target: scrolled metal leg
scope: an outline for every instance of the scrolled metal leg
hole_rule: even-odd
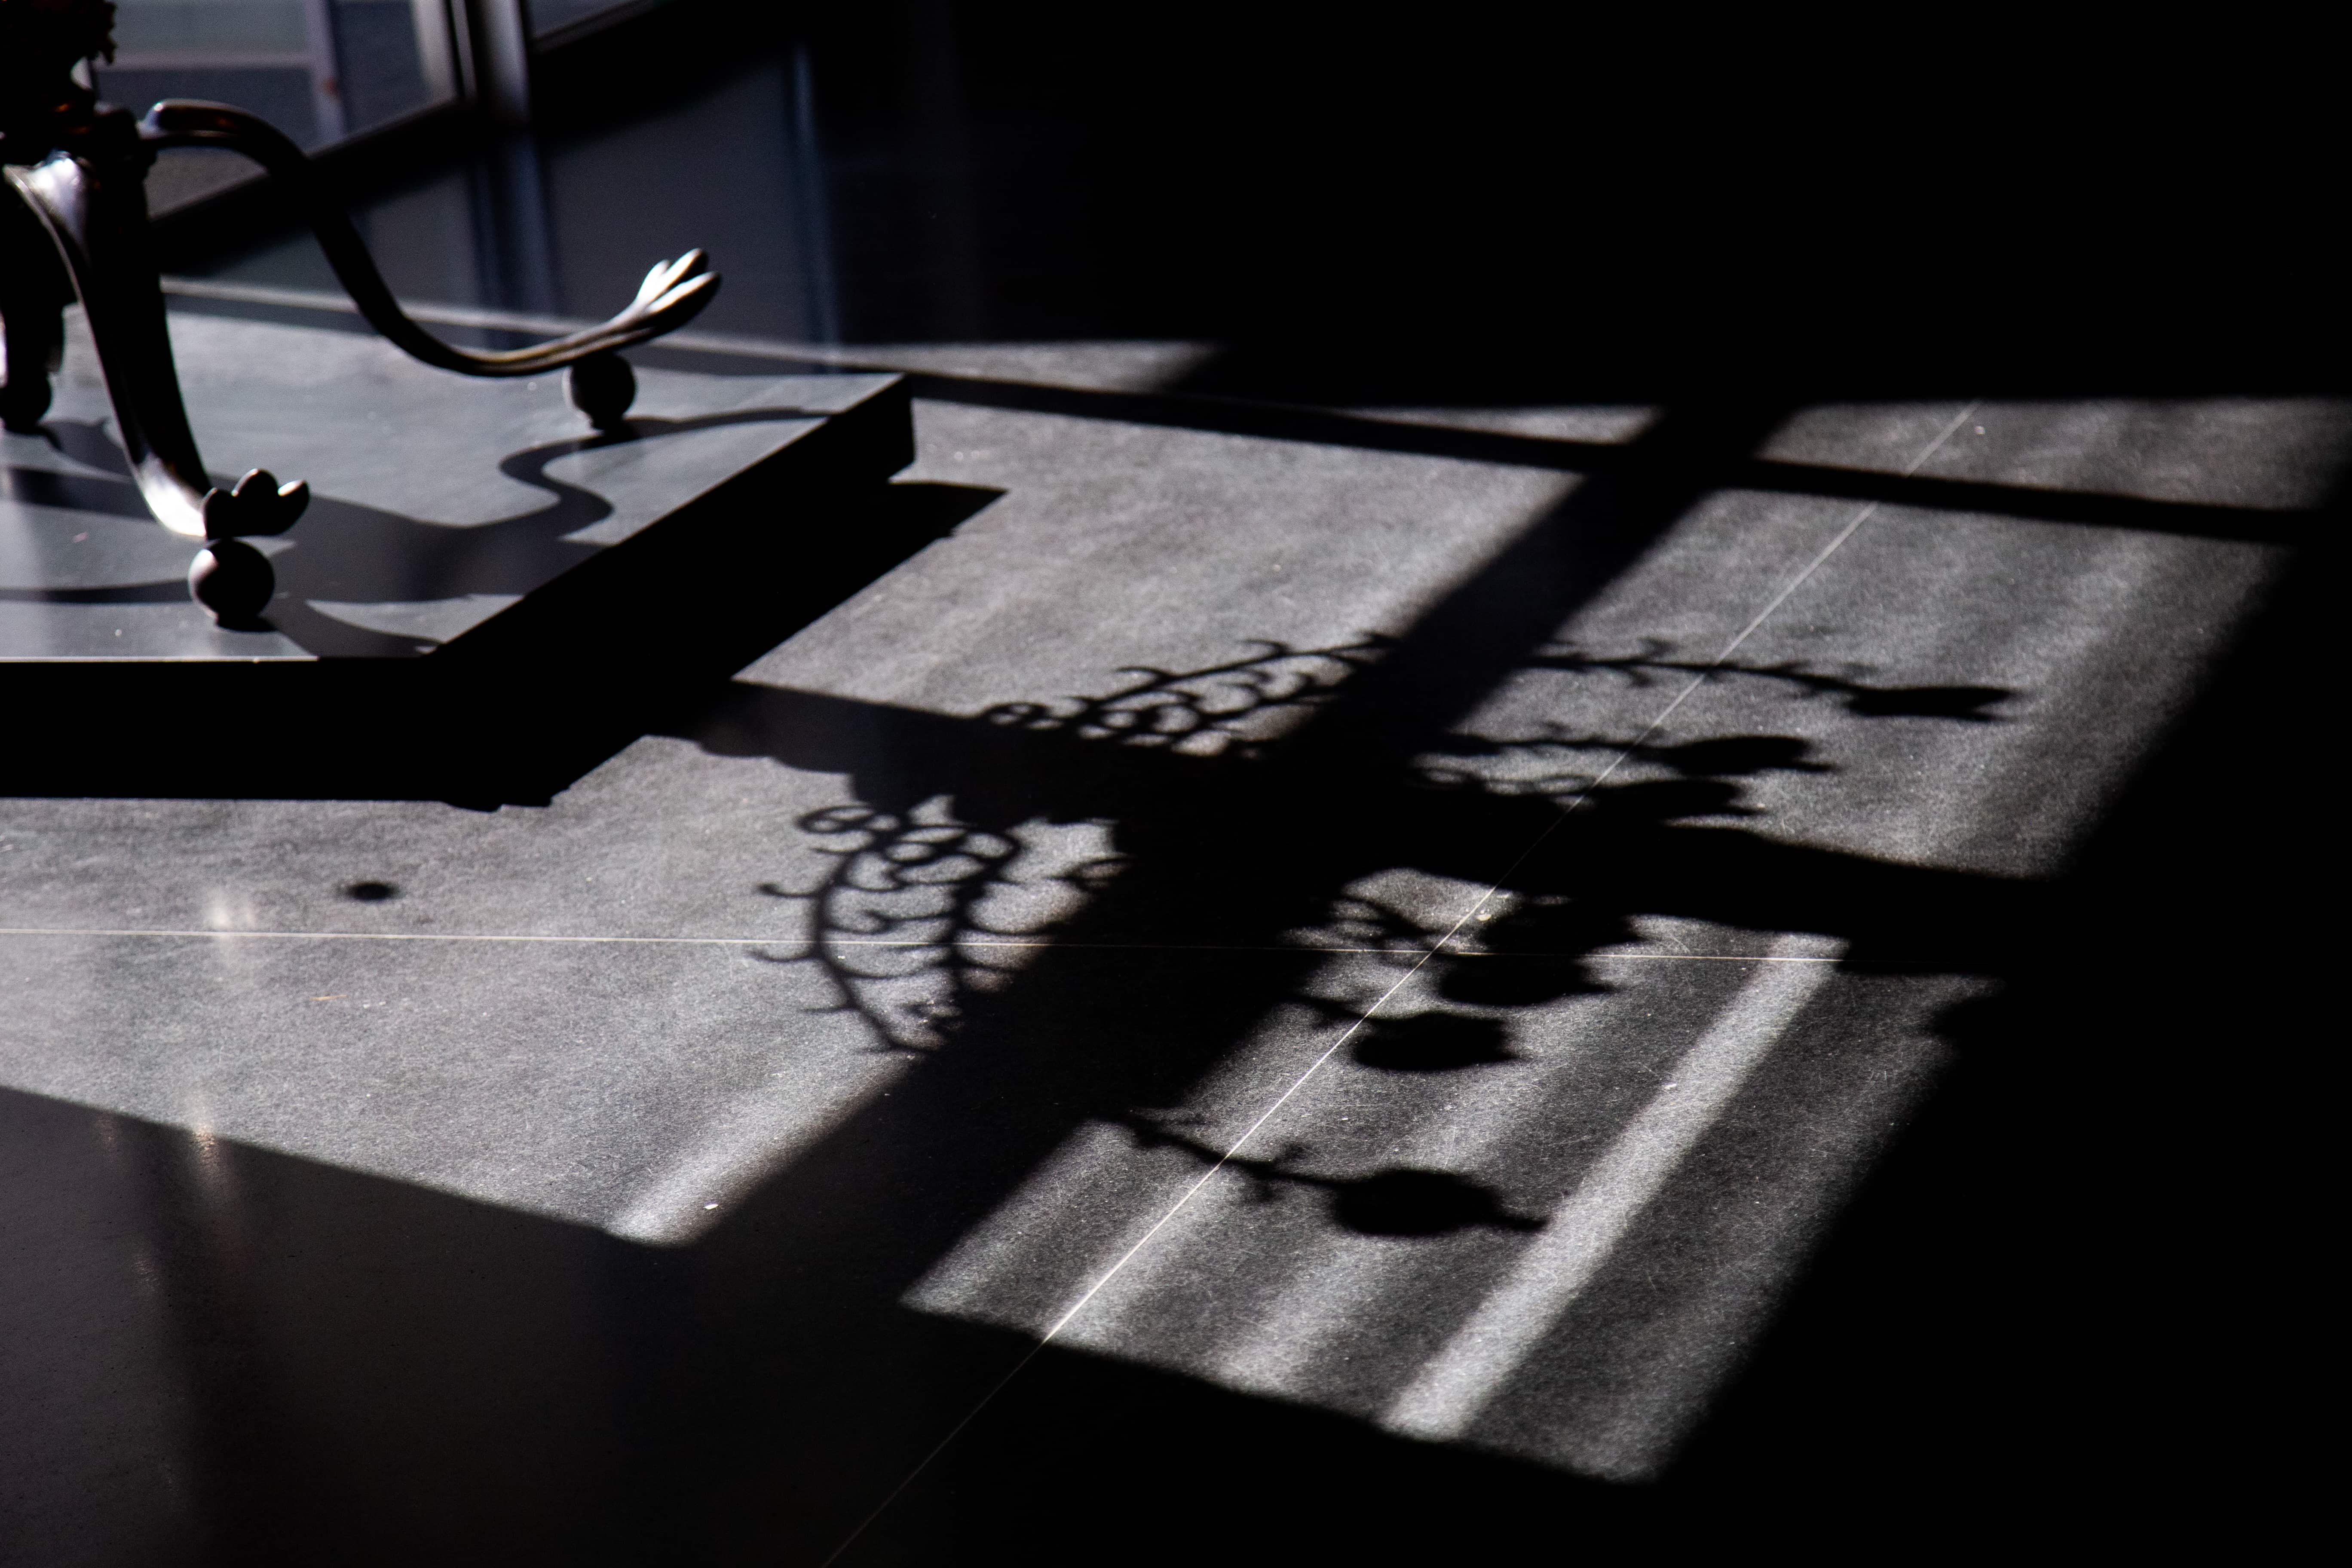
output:
[[[142,177],[149,156],[127,115],[99,116],[77,145],[55,153],[30,169],[9,168],[6,178],[44,226],[82,303],[110,394],[119,437],[148,510],[165,528],[207,543],[283,532],[299,517],[309,500],[301,482],[281,485],[264,470],[251,470],[229,490],[211,486],[181,399],[158,276],[149,248]],[[220,616],[225,604],[249,620],[254,583],[268,583],[268,563],[255,554],[260,572],[232,551],[233,568],[199,559],[191,577],[199,601]]]
[[[0,425],[17,433],[37,430],[52,400],[50,378],[59,366],[63,340],[62,307],[72,299],[72,287],[37,216],[7,187],[0,184],[0,357],[5,357],[5,379],[0,381]]]
[[[465,374],[488,377],[530,376],[572,365],[570,391],[574,405],[601,430],[616,427],[634,395],[634,376],[614,352],[678,329],[701,311],[715,295],[720,280],[699,249],[650,268],[630,306],[600,325],[530,347],[495,352],[470,351],[446,343],[404,316],[345,214],[320,193],[313,166],[295,143],[257,118],[220,104],[169,100],[154,105],[140,126],[141,138],[149,147],[205,146],[230,148],[257,162],[296,201],[339,279],[365,320],[391,342],[422,363]]]
[[[114,7],[99,0],[52,1],[0,8],[0,311],[7,378],[0,386],[0,416],[11,429],[34,428],[47,408],[62,337],[61,308],[78,294],[108,387],[119,437],[147,509],[165,528],[206,543],[190,568],[191,593],[226,625],[254,622],[275,591],[268,561],[240,538],[282,532],[300,516],[308,489],[255,468],[227,490],[212,487],[182,404],[157,270],[151,248],[143,182],[155,153],[129,113],[104,105],[69,73],[76,62],[115,53],[110,31]]]

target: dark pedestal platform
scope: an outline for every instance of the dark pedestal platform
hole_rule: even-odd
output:
[[[225,318],[181,316],[173,324],[188,404],[207,460],[228,476],[256,465],[310,484],[314,500],[289,534],[255,542],[270,555],[279,584],[263,630],[219,628],[188,597],[184,576],[194,545],[150,521],[124,467],[86,341],[72,342],[45,434],[0,436],[0,789],[16,793],[325,794],[535,799],[567,781],[681,681],[739,666],[937,534],[936,509],[883,504],[884,481],[914,458],[908,397],[896,377],[832,374],[740,375],[643,369],[628,429],[597,437],[565,402],[562,377],[474,381],[417,365],[373,336]]]

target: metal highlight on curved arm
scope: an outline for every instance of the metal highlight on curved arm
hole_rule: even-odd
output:
[[[139,124],[139,138],[152,150],[178,146],[224,147],[253,159],[294,196],[333,269],[366,321],[415,359],[436,367],[475,376],[500,377],[539,374],[649,340],[684,325],[708,305],[721,281],[699,249],[650,269],[632,304],[603,324],[552,341],[515,350],[475,352],[446,343],[404,316],[346,214],[320,191],[313,165],[296,144],[261,120],[226,105],[174,100],[157,103]]]

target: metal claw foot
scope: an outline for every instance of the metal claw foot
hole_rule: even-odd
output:
[[[307,482],[296,481],[281,486],[268,470],[257,468],[246,473],[232,489],[211,489],[203,499],[201,509],[205,537],[213,540],[277,535],[289,530],[305,510],[310,497]]]

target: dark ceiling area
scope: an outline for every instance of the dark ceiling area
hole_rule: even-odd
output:
[[[2326,191],[2341,140],[2316,65],[2260,35],[2121,39],[2091,26],[1979,28],[1905,17],[1855,37],[1826,26],[1572,12],[1546,18],[1367,26],[1239,5],[1134,15],[1087,7],[900,4],[761,20],[744,7],[680,1],[551,57],[540,75],[538,140],[551,156],[631,124],[676,121],[658,178],[746,210],[767,207],[761,168],[785,146],[822,181],[842,332],[850,342],[1183,338],[1232,348],[1196,389],[1308,402],[1413,403],[1504,396],[1640,397],[1699,384],[1847,395],[1913,395],[1966,386],[2026,393],[2289,390],[2329,384],[2347,342]],[[763,72],[785,79],[786,115],[765,148],[692,124],[693,108]],[[192,214],[170,237],[184,263],[224,244],[225,226]],[[793,219],[746,211],[745,244],[799,243],[757,226]],[[407,161],[357,188],[415,181]],[[604,201],[601,223],[625,226],[632,203]]]

